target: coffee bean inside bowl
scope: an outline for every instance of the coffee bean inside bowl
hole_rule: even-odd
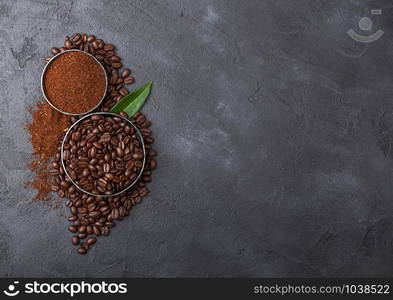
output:
[[[131,123],[123,118],[104,113],[102,114],[92,114],[75,124],[69,132],[63,145],[63,160],[66,171],[70,178],[79,187],[83,190],[96,195],[112,195],[120,192],[133,184],[139,176],[143,166],[144,154],[141,141],[138,133]]]

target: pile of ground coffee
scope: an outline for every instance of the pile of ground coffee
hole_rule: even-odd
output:
[[[29,162],[28,167],[32,170],[35,175],[32,180],[25,184],[36,189],[37,193],[34,199],[39,200],[49,200],[50,198],[51,185],[48,176],[49,174],[48,165],[50,161],[55,155],[58,150],[59,141],[67,129],[69,121],[69,117],[56,111],[45,101],[38,101],[35,105],[29,108],[32,118],[31,122],[26,127],[30,135],[30,140],[33,150],[33,159]]]
[[[139,111],[132,120],[140,130],[145,144],[146,154],[146,161],[141,178],[134,186],[119,196],[106,198],[90,196],[79,191],[70,181],[60,163],[60,148],[55,156],[50,172],[52,184],[51,189],[59,194],[59,196],[69,198],[66,205],[70,208],[71,215],[68,219],[72,224],[68,229],[74,234],[71,240],[72,244],[79,245],[78,253],[85,254],[96,241],[98,236],[108,235],[115,222],[120,220],[129,215],[129,210],[135,205],[141,202],[142,198],[150,193],[145,185],[151,181],[152,172],[158,165],[154,158],[157,153],[151,146],[154,141],[150,128],[151,122]],[[119,70],[122,66],[121,59],[116,54],[114,45],[108,44],[92,35],[75,33],[70,37],[66,37],[64,47],[50,49],[53,55],[68,49],[80,49],[93,55],[101,62],[107,73],[109,84],[106,97],[98,110],[107,112],[124,96],[128,94],[128,90],[123,85],[132,84],[134,80],[129,69]],[[77,121],[78,117],[70,117],[71,124]],[[60,145],[64,131],[55,145]],[[49,62],[50,57],[46,57],[44,61]],[[123,117],[128,117],[125,113],[120,113]]]
[[[79,114],[87,112],[96,107],[103,97],[105,92],[106,84],[106,80],[104,71],[94,58],[84,52],[74,51],[69,51],[58,56],[49,63],[44,73],[43,82],[43,89],[48,100],[57,108],[64,112],[75,114]]]

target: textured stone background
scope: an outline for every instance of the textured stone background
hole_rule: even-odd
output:
[[[390,1],[297,1],[293,0],[217,1],[0,1],[0,276],[333,276],[393,276],[393,262],[393,51],[392,24],[393,6]],[[155,173],[150,196],[141,204],[85,257],[79,256],[71,245],[64,210],[52,210],[41,202],[31,203],[33,191],[24,189],[22,183],[32,176],[25,165],[32,149],[23,127],[29,116],[25,109],[40,98],[39,77],[50,46],[61,44],[65,36],[74,32],[93,33],[117,45],[124,63],[132,68],[137,81],[134,88],[152,79],[155,84],[153,93],[143,110],[154,122],[159,168]],[[357,43],[346,35],[347,29],[356,28],[360,17],[369,15],[373,8],[383,8],[383,16],[372,16],[376,28],[386,32],[380,40],[370,44]]]

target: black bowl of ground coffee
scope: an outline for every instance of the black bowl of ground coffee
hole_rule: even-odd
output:
[[[106,95],[108,83],[107,74],[104,68],[101,64],[95,57],[88,53],[77,49],[70,49],[57,54],[49,61],[42,72],[41,81],[41,88],[46,101],[55,109],[62,113],[69,115],[80,115],[89,113],[96,109],[102,102]]]

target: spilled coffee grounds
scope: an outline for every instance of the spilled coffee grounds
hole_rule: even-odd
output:
[[[59,139],[63,136],[68,124],[69,117],[56,111],[45,101],[38,101],[35,105],[29,108],[32,118],[31,122],[26,127],[30,135],[30,140],[33,150],[33,160],[29,162],[28,166],[34,173],[34,178],[25,184],[34,188],[37,192],[35,199],[38,200],[46,200],[50,199],[51,184],[50,184],[48,176],[49,174],[48,165],[50,161],[56,154],[59,144]]]

